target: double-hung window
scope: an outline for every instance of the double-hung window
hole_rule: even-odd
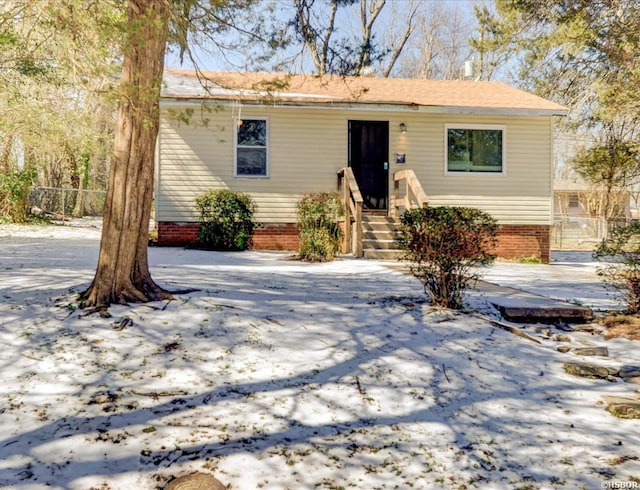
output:
[[[268,177],[268,128],[267,119],[244,119],[238,120],[236,134],[236,167],[235,175],[238,177]]]
[[[445,134],[446,156],[445,169],[447,173],[455,173],[470,172],[494,174],[505,174],[505,128],[501,126],[467,125],[445,125]]]

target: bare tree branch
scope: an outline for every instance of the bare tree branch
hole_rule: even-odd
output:
[[[408,13],[406,23],[406,29],[399,43],[392,50],[391,56],[386,67],[383,71],[383,77],[389,77],[397,61],[416,28],[415,19],[418,9],[418,5],[411,1],[408,7]]]
[[[368,0],[360,0],[360,17],[362,38],[358,63],[356,67],[357,73],[362,73],[363,68],[371,66],[372,38],[372,33],[374,24],[379,15],[386,4],[386,0],[370,0],[369,7],[367,10],[367,4]]]

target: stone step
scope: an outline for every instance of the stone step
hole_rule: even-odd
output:
[[[640,398],[637,394],[633,394],[630,396],[602,396],[603,399],[607,405],[606,410],[613,415],[619,418],[630,419],[640,419]]]

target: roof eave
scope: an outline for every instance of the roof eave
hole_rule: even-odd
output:
[[[230,96],[214,97],[207,95],[192,95],[168,94],[161,97],[161,104],[166,106],[193,103],[201,104],[208,102],[225,105],[242,103],[246,105],[268,105],[293,108],[310,108],[341,109],[358,108],[367,110],[402,111],[415,111],[429,113],[460,114],[505,115],[534,116],[567,116],[568,109],[560,107],[546,108],[481,107],[475,106],[428,106],[405,102],[391,101],[364,101],[337,99],[285,99],[277,97],[261,97],[239,98]]]
[[[451,114],[474,114],[497,115],[510,115],[533,116],[566,116],[568,113],[568,109],[559,107],[557,108],[530,108],[524,107],[520,108],[514,107],[463,107],[454,106],[452,107],[444,107],[444,112]]]

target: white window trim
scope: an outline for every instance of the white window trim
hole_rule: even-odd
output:
[[[259,179],[266,179],[270,178],[270,126],[268,117],[253,117],[249,116],[245,118],[233,118],[233,125],[234,129],[233,134],[233,156],[234,178]],[[238,174],[237,162],[238,146],[237,139],[238,141],[238,121],[243,119],[250,120],[261,120],[266,122],[266,147],[258,146],[244,146],[241,148],[265,148],[266,150],[266,175],[250,175]]]
[[[506,150],[507,134],[507,130],[506,125],[465,124],[461,123],[457,123],[453,124],[444,124],[444,174],[448,176],[482,176],[482,178],[493,177],[503,177],[507,175],[507,154]],[[502,131],[502,172],[473,172],[475,171],[463,172],[449,171],[448,166],[448,129],[469,129],[473,130],[477,129],[482,130],[498,130]]]

